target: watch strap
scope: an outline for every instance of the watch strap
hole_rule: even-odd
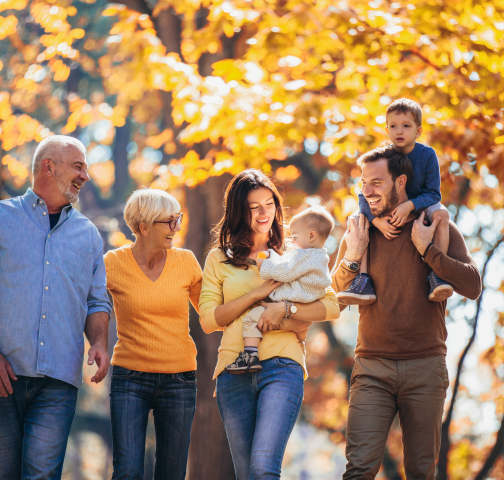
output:
[[[343,262],[349,269],[353,271],[350,265],[355,263],[360,266],[360,262],[350,262],[347,258],[346,260],[346,256],[344,256],[342,260],[342,264]]]

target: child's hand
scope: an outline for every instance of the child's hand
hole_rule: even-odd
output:
[[[385,217],[375,217],[371,223],[378,228],[388,240],[396,239],[400,232],[395,226],[391,225],[390,221],[392,217],[390,215]]]
[[[393,226],[400,227],[404,225],[410,213],[415,210],[413,202],[409,200],[409,201],[403,203],[399,205],[393,210],[392,214],[392,218],[390,222]]]

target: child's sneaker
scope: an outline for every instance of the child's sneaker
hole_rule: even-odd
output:
[[[436,275],[432,271],[427,280],[428,280],[430,289],[428,300],[435,302],[441,302],[452,296],[453,292],[453,287],[448,283],[441,279]]]
[[[350,286],[348,290],[337,293],[338,302],[343,305],[370,305],[376,301],[376,295],[370,276],[363,274],[358,274]]]
[[[250,354],[246,352],[241,352],[235,361],[235,362],[227,366],[226,366],[225,370],[230,373],[234,374],[253,373],[262,370],[262,367],[259,360],[257,353]]]

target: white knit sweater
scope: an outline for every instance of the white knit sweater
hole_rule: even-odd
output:
[[[313,248],[309,249],[296,249],[282,256],[269,249],[270,257],[262,262],[260,272],[261,278],[285,282],[275,289],[270,295],[271,300],[278,302],[285,300],[302,303],[310,303],[324,297],[326,290],[331,284],[330,274],[328,268],[329,258],[325,248],[319,249]]]

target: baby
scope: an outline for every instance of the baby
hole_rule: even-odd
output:
[[[282,256],[278,255],[274,250],[259,253],[257,263],[262,279],[271,279],[285,283],[276,288],[270,295],[270,299],[275,302],[285,302],[285,318],[290,318],[297,310],[297,306],[292,302],[311,303],[325,296],[326,290],[331,284],[330,274],[328,268],[329,258],[324,245],[334,226],[334,222],[330,214],[322,207],[311,207],[293,217],[290,224],[290,230],[293,244],[297,248]],[[261,306],[252,309],[246,316],[243,321],[244,352],[240,354],[234,362],[226,367],[226,371],[233,374],[240,374],[248,372],[256,372],[262,369],[259,359],[258,350],[262,334],[257,327],[258,322],[266,308]]]

